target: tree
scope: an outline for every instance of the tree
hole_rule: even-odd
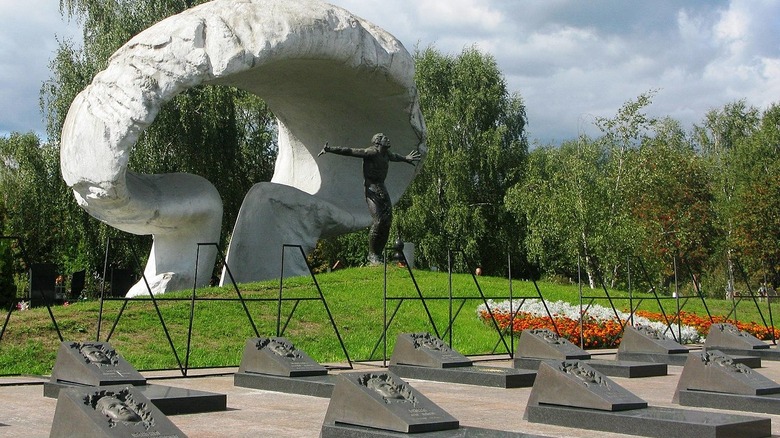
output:
[[[780,217],[778,213],[780,206],[780,105],[774,104],[764,111],[757,128],[732,154],[735,167],[740,169],[739,178],[735,180],[735,187],[731,215],[733,227],[730,243],[736,250],[745,268],[755,274],[752,280],[760,282],[768,281],[775,287],[780,286],[780,230]]]
[[[657,121],[644,115],[643,109],[651,103],[652,93],[646,93],[624,104],[613,118],[597,117],[597,124],[605,134],[595,140],[582,135],[578,140],[565,142],[559,148],[549,147],[534,151],[527,170],[528,176],[524,182],[512,188],[506,198],[507,205],[517,215],[524,218],[528,225],[527,244],[530,256],[542,269],[551,273],[572,275],[581,259],[588,276],[590,287],[595,287],[599,276],[614,283],[619,279],[619,268],[624,265],[626,254],[633,254],[636,234],[628,209],[626,187],[634,173],[628,166],[628,158],[648,136]]]
[[[746,142],[757,130],[760,118],[759,112],[756,108],[747,106],[744,100],[726,104],[721,110],[712,110],[707,113],[702,124],[694,126],[694,140],[708,164],[712,186],[712,192],[715,198],[715,207],[717,226],[722,232],[723,238],[718,251],[725,254],[726,272],[726,287],[727,295],[733,294],[735,286],[735,250],[733,238],[735,231],[735,215],[741,207],[737,201],[736,194],[739,186],[743,186],[745,179],[749,174],[744,167],[746,161],[737,159]]]
[[[710,191],[709,176],[705,163],[696,152],[677,121],[665,119],[658,123],[655,135],[646,139],[639,149],[629,158],[633,176],[628,188],[629,209],[637,230],[642,230],[637,235],[636,253],[641,256],[646,267],[652,267],[651,271],[660,273],[665,286],[672,278],[675,259],[695,273],[703,272],[714,248],[717,232],[714,224],[713,197]]]
[[[395,228],[404,240],[416,243],[418,264],[445,267],[449,249],[464,254],[457,269],[471,268],[480,264],[486,274],[505,273],[507,252],[512,253],[514,261],[521,259],[522,226],[504,207],[504,196],[507,189],[520,181],[527,151],[525,107],[519,95],[509,93],[504,79],[494,59],[474,48],[467,48],[458,56],[446,56],[431,47],[415,53],[417,87],[420,93],[420,105],[426,121],[428,154],[424,166],[396,207]]]

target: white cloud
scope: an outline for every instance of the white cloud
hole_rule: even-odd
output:
[[[477,29],[481,31],[491,31],[502,25],[504,21],[502,13],[490,7],[490,2],[475,0],[451,0],[447,1],[433,0],[419,0],[416,4],[417,13],[419,17],[439,28],[451,29],[455,28],[468,29]]]

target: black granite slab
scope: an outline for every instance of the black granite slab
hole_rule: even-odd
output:
[[[327,369],[315,361],[303,351],[297,348],[284,337],[262,338],[251,338],[246,341],[244,350],[238,372],[248,372],[279,376],[293,377],[327,375]]]
[[[780,351],[776,347],[763,349],[741,349],[719,346],[717,347],[707,347],[705,351],[718,350],[731,356],[746,356],[755,357],[763,360],[780,361]]]
[[[667,365],[663,363],[611,360],[602,360],[592,359],[591,355],[568,340],[558,336],[553,332],[547,329],[525,329],[522,333],[518,341],[513,362],[513,368],[534,370],[538,369],[539,363],[545,360],[587,360],[589,364],[604,374],[615,377],[637,378],[667,375],[668,370]]]
[[[474,385],[490,387],[509,388],[531,387],[536,377],[536,371],[502,367],[474,366],[451,368],[436,368],[408,365],[390,365],[388,370],[403,378],[410,378],[424,380],[454,383]]]
[[[664,363],[640,362],[616,360],[606,360],[591,359],[583,361],[604,374],[613,377],[638,378],[660,376],[668,375],[668,366]],[[537,370],[541,362],[552,359],[517,357],[513,359],[513,367],[520,369]]]
[[[142,385],[146,383],[146,379],[131,365],[107,343],[101,342],[75,342],[65,341],[60,343],[51,377],[51,382],[68,382],[94,386],[117,385],[121,384]]]
[[[771,436],[771,420],[767,418],[731,414],[722,412],[714,413],[672,408],[654,407],[614,412],[564,406],[546,405],[528,405],[524,417],[530,422],[564,426],[578,429],[577,435],[582,436],[582,429],[586,429],[632,435],[662,438],[755,438]]]
[[[43,385],[43,396],[51,398],[58,398],[63,388],[84,388],[123,384],[132,385],[167,415],[221,411],[227,410],[227,395],[203,391],[148,384],[143,376],[107,343],[99,342],[88,342],[82,343],[65,341],[61,343],[50,380]]]
[[[780,394],[758,395],[728,394],[708,391],[690,390],[680,390],[676,392],[677,402],[682,406],[705,407],[726,410],[731,410],[756,413],[764,413],[777,415],[780,414]]]
[[[418,433],[458,429],[460,423],[455,418],[417,391],[396,375],[390,372],[353,372],[339,374],[325,417],[324,426],[334,426],[340,424],[359,426],[405,433]]]
[[[736,326],[728,323],[716,323],[711,325],[705,341],[705,349],[718,349],[726,352],[730,349],[744,350],[769,349],[769,345],[747,332],[739,330]]]
[[[188,414],[208,412],[223,411],[227,409],[227,395],[223,394],[197,390],[153,384],[133,386],[139,391],[166,415]],[[44,382],[44,397],[59,398],[62,390],[69,388],[95,388],[93,386],[61,382]]]
[[[430,432],[416,433],[412,435],[404,433],[370,428],[358,426],[336,424],[334,425],[323,425],[321,431],[320,438],[371,438],[375,437],[380,438],[384,437],[395,438],[409,438],[410,436],[416,438],[544,438],[543,436],[514,432],[496,430],[473,427],[462,426],[457,429]]]
[[[50,434],[52,438],[79,437],[112,437],[135,438],[141,437],[174,438],[182,438],[187,436],[173,424],[158,407],[149,401],[137,387],[129,386],[108,386],[96,387],[92,386],[72,387],[64,389],[58,399]]]
[[[327,398],[331,396],[335,385],[336,377],[332,375],[313,376],[291,377],[276,376],[264,374],[238,371],[234,375],[234,386],[265,390],[270,391],[296,394]]]
[[[651,353],[674,354],[687,354],[689,349],[658,332],[650,326],[639,325],[634,327],[630,326],[625,327],[617,353],[624,352],[638,352]]]
[[[647,403],[581,361],[550,361],[542,363],[524,413],[524,418],[530,422],[549,424],[575,428],[663,438],[673,437],[680,438],[743,438],[766,437],[771,435],[771,421],[767,418],[760,418],[723,413],[713,413],[657,407],[647,407]]]
[[[327,369],[315,361],[303,351],[297,348],[285,338],[281,337],[268,338],[262,337],[247,339],[239,369],[234,375],[234,385],[242,387],[272,391],[329,398],[335,385],[335,377],[328,375]]]
[[[562,337],[547,329],[527,329],[522,331],[516,346],[515,357],[522,357],[546,359],[566,360],[583,359],[590,359],[591,355],[584,350]]]
[[[401,377],[406,378],[506,388],[530,387],[535,377],[534,371],[500,367],[475,366],[472,361],[460,353],[454,350],[441,340],[427,333],[403,333],[398,335],[394,349],[390,359],[389,370]]]
[[[398,335],[390,360],[390,365],[414,365],[422,367],[437,368],[467,367],[473,365],[472,361],[465,356],[450,347],[440,339],[428,333],[402,333]]]
[[[536,380],[529,396],[528,405],[550,404],[584,408],[596,410],[617,411],[634,409],[647,407],[647,402],[620,386],[605,375],[589,366],[583,361],[545,361],[540,364]]]
[[[678,382],[673,400],[678,402],[678,393],[682,390],[689,390],[706,391],[731,394],[756,395],[776,394],[780,393],[780,385],[748,367],[742,364],[736,363],[727,355],[718,351],[706,351],[690,353]]]
[[[631,352],[618,352],[616,357],[618,361],[632,361],[656,363],[663,363],[669,365],[680,366],[684,366],[688,357],[688,353],[676,354],[651,353]],[[761,358],[757,356],[729,355],[734,362],[742,364],[751,368],[762,368],[762,363]],[[703,350],[691,350],[691,352],[701,351]],[[719,350],[710,350],[713,351],[721,351]]]

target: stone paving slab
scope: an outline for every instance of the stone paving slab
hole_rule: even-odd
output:
[[[329,402],[327,398],[281,393],[233,386],[233,375],[238,368],[222,368],[206,370],[190,370],[188,377],[182,378],[178,371],[141,372],[152,383],[227,394],[227,411],[169,416],[170,420],[190,437],[245,437],[318,438]],[[592,436],[593,432],[559,426],[530,423],[521,419],[532,388],[514,388],[510,389],[406,379],[415,388],[458,420],[462,426],[503,430],[561,438]],[[46,378],[32,377],[0,377],[0,436],[12,438],[48,437],[57,401],[43,396],[43,383]],[[680,407],[670,402],[683,367],[669,366],[669,375],[637,379],[615,377],[611,379],[645,400],[652,406]],[[780,362],[767,362],[761,372],[770,379],[780,382]],[[478,365],[511,367],[511,359],[505,356],[492,356],[490,361],[477,360]],[[780,438],[780,415],[754,414],[759,417],[771,417],[773,436]],[[355,370],[382,370],[380,363],[355,363]],[[599,438],[617,438],[625,435],[598,432]],[[725,412],[710,408],[695,408],[702,411]],[[609,359],[615,356],[598,354],[599,359]],[[331,369],[330,373],[338,373],[343,371]]]

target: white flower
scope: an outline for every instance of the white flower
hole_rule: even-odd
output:
[[[491,312],[508,314],[520,311],[536,317],[548,317],[543,301],[537,299],[511,300],[507,300],[497,303],[492,300],[486,300]],[[563,301],[546,302],[549,313],[554,316],[563,317],[579,321],[580,307]],[[645,325],[650,326],[670,339],[677,335],[678,327],[672,324],[673,334],[664,323],[639,316],[633,315],[634,325]],[[587,308],[587,317],[603,322],[610,320],[615,320],[615,312],[610,308],[593,304]],[[683,325],[680,328],[681,339],[677,341],[683,344],[704,342],[694,327]],[[487,311],[485,304],[480,304],[477,308],[477,315],[480,316]],[[631,315],[624,312],[616,311],[622,323]]]

